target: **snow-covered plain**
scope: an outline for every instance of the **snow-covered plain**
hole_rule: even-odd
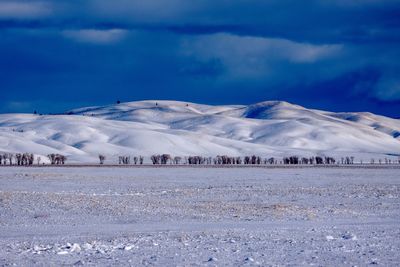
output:
[[[113,168],[109,167],[43,168],[0,167],[0,265],[43,266],[79,265],[130,266],[146,265],[167,266],[210,266],[273,265],[362,266],[373,264],[397,267],[400,263],[400,183],[399,168],[393,166],[382,168],[230,168]]]
[[[268,101],[246,106],[238,105],[214,106],[174,101],[157,101],[153,100],[123,103],[114,105],[84,108],[68,111],[63,115],[0,114],[0,152],[28,152],[41,155],[44,160],[49,153],[60,153],[68,156],[68,163],[88,163],[97,162],[98,153],[106,154],[109,163],[115,163],[118,155],[139,155],[148,156],[154,153],[167,153],[178,156],[198,155],[205,156],[214,156],[221,154],[234,156],[256,154],[263,157],[303,156],[319,155],[336,157],[353,156],[358,160],[368,161],[372,158],[398,157],[400,153],[400,120],[367,113],[336,113],[309,109],[285,102]]]

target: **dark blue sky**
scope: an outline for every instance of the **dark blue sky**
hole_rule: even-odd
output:
[[[245,104],[268,100],[284,100],[308,107],[337,111],[368,111],[400,118],[400,0],[313,0],[309,1],[287,0],[200,0],[196,1],[180,0],[72,0],[68,1],[44,0],[0,0],[0,112],[59,112],[76,107],[112,103],[117,100],[126,101],[149,99],[170,99],[215,104]]]

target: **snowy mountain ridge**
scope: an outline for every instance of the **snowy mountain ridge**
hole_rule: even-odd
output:
[[[236,155],[256,154],[264,157],[271,156],[280,157],[292,155],[308,156],[313,155],[324,155],[338,157],[351,155],[361,159],[380,158],[400,155],[400,120],[363,112],[346,112],[336,113],[311,109],[281,101],[267,101],[250,105],[225,105],[213,106],[185,102],[148,100],[102,106],[88,107],[71,110],[62,115],[0,114],[0,152],[29,152],[44,156],[50,153],[66,154],[70,162],[95,162],[99,153],[106,154],[110,160],[117,155],[141,155],[148,156],[155,153],[167,153],[180,156],[195,155],[214,156],[219,154]]]

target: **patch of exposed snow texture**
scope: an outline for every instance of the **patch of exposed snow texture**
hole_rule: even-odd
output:
[[[304,156],[320,155],[337,157],[353,156],[357,159],[367,160],[400,155],[400,120],[367,113],[336,113],[309,109],[281,101],[268,101],[246,106],[236,105],[214,106],[174,101],[157,101],[153,100],[123,103],[114,105],[82,108],[69,111],[64,115],[48,115],[42,116],[26,114],[0,114],[0,152],[29,152],[44,156],[50,153],[59,153],[68,156],[68,162],[97,162],[98,153],[104,154],[115,161],[115,155],[139,155],[148,156],[155,153],[167,153],[180,156],[196,155],[209,156],[224,154],[233,156],[255,154],[265,157],[273,156],[280,157],[293,155]]]
[[[139,266],[143,265],[162,266],[240,266],[244,265],[277,266],[366,266],[370,264],[379,264],[383,266],[398,266],[400,261],[400,183],[399,168],[391,167],[369,169],[355,168],[260,169],[254,168],[119,168],[112,167],[46,168],[0,167],[0,266],[70,266],[77,265],[100,266]]]

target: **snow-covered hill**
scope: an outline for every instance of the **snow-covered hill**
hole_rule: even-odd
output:
[[[400,155],[400,120],[389,118],[368,113],[336,113],[309,109],[285,102],[275,101],[267,101],[247,106],[237,105],[214,106],[174,101],[137,101],[106,106],[88,107],[69,111],[62,115],[48,115],[44,116],[24,114],[0,114],[0,152],[29,152],[44,156],[50,153],[61,153],[67,155],[70,162],[95,162],[99,153],[108,155],[109,161],[119,155],[143,155],[148,156],[154,153],[169,153],[175,155],[212,155],[222,154],[235,155],[256,154],[264,157],[273,156],[280,157],[290,155],[327,155],[337,157],[352,155],[359,159],[381,158]]]

